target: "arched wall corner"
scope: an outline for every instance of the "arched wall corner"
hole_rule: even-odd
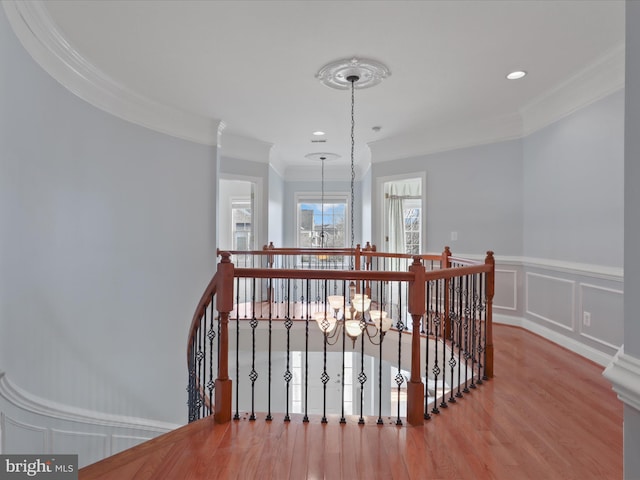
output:
[[[2,2],[6,16],[15,34],[30,56],[52,77],[74,94],[96,107],[115,116],[155,131],[193,142],[209,145],[218,145],[219,133],[224,126],[223,121],[193,114],[161,104],[127,88],[110,77],[86,60],[63,35],[48,14],[44,0],[7,0]]]

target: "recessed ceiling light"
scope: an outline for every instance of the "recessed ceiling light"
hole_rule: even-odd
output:
[[[515,80],[520,79],[527,75],[527,71],[513,71],[506,75],[506,78],[510,80]]]
[[[313,134],[315,136],[321,136],[325,135],[325,132],[321,131],[314,131]]]

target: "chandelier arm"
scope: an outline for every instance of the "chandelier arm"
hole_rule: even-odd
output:
[[[366,323],[364,328],[363,330],[366,334],[371,344],[377,346],[381,344],[384,337],[384,332],[381,332],[373,325],[375,332],[372,336],[370,332],[369,331],[369,327],[373,324]],[[373,339],[377,337],[380,332],[380,341],[377,342]]]
[[[339,332],[340,328],[341,330],[341,325],[342,324],[338,323],[333,331],[329,334],[325,333],[325,340],[327,344],[327,345],[331,346],[336,345],[337,342],[340,337]]]

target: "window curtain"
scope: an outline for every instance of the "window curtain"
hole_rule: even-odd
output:
[[[403,200],[399,193],[395,184],[391,184],[389,191],[389,194],[387,204],[387,217],[389,220],[388,228],[389,226],[389,235],[388,248],[390,253],[406,253],[405,238],[405,229],[403,205]]]

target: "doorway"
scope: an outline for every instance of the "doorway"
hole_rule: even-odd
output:
[[[256,184],[252,181],[229,179],[222,178],[219,182],[220,189],[218,198],[219,204],[219,220],[218,224],[220,248],[230,250],[255,250],[256,216],[255,208]]]
[[[425,252],[425,234],[423,184],[423,177],[408,177],[390,180],[382,182],[383,208],[383,246],[385,251],[395,253],[402,253],[416,255]]]

